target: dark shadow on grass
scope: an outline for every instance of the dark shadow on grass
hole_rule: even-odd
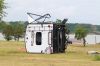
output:
[[[15,51],[10,51],[6,53],[11,54],[22,54],[27,52]]]

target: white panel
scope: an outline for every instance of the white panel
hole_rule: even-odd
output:
[[[51,45],[51,32],[49,32],[48,35],[48,44]]]

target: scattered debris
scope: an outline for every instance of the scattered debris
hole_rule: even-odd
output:
[[[91,54],[100,54],[100,52],[96,51],[89,51],[86,53]]]

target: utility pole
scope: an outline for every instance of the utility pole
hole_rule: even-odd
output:
[[[96,34],[95,37],[95,44],[97,43],[96,40],[97,42],[96,38]]]

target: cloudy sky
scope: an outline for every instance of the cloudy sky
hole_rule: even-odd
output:
[[[43,14],[50,13],[52,17],[51,18],[50,20],[55,21],[56,19],[60,19],[67,18],[70,20],[67,22],[72,23],[84,23],[95,24],[99,24],[100,26],[100,0],[6,0],[6,3],[8,3],[7,5],[9,8],[5,10],[8,14],[7,17],[4,18],[5,21],[20,21],[18,20],[26,21],[27,19],[27,14],[25,13],[30,12],[43,15]]]

